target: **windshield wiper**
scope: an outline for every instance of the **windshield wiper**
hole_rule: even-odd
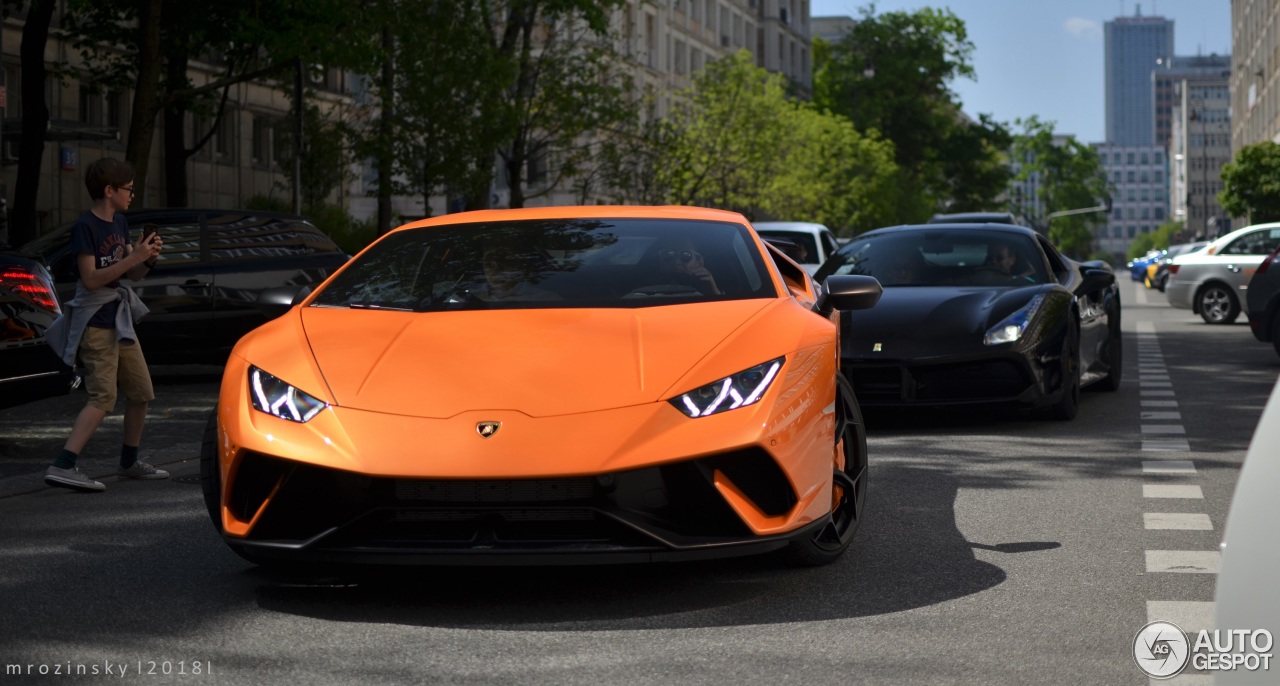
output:
[[[352,309],[359,309],[382,310],[410,312],[415,311],[411,308],[392,306],[376,303],[354,302],[349,302],[348,307]]]

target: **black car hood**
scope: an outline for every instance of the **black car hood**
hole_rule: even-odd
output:
[[[1027,303],[1036,295],[1050,289],[1052,285],[1031,285],[1024,287],[885,287],[881,298],[873,309],[842,313],[842,358],[866,361],[912,359],[952,355],[983,351],[982,338],[989,329]]]

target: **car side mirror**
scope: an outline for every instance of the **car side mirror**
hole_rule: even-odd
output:
[[[310,286],[287,286],[264,289],[256,299],[255,304],[259,310],[269,319],[273,319],[283,315],[291,308],[304,300],[311,291]]]
[[[1115,275],[1110,269],[1092,268],[1086,268],[1081,270],[1083,282],[1079,291],[1083,293],[1090,293],[1102,290],[1111,286],[1115,281]]]
[[[882,286],[876,278],[864,275],[831,275],[823,283],[822,291],[813,309],[824,316],[828,316],[833,309],[844,310],[868,309],[875,306],[883,293]]]

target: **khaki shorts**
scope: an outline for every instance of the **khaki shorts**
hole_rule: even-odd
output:
[[[79,357],[85,368],[85,386],[90,397],[89,405],[108,413],[113,412],[117,398],[117,385],[122,389],[127,402],[132,403],[149,402],[155,398],[150,375],[139,343],[121,344],[114,329],[87,327],[79,346]]]

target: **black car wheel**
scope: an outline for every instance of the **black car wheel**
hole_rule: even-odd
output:
[[[1123,360],[1122,333],[1120,323],[1120,309],[1117,301],[1115,311],[1109,316],[1108,331],[1108,339],[1106,345],[1106,358],[1108,366],[1107,375],[1095,385],[1101,390],[1111,392],[1117,391],[1120,387],[1123,367]]]
[[[1199,311],[1204,321],[1209,324],[1230,324],[1234,322],[1240,313],[1240,306],[1234,294],[1224,285],[1215,283],[1203,287],[1197,296]]]
[[[862,415],[852,387],[842,374],[837,374],[836,429],[836,441],[839,446],[843,440],[844,468],[833,470],[833,505],[830,520],[810,537],[792,542],[786,551],[789,561],[799,566],[818,566],[832,563],[843,554],[850,544],[863,518],[867,493],[868,469],[866,433]]]
[[[1078,410],[1080,388],[1079,333],[1077,326],[1070,325],[1064,339],[1060,363],[1060,378],[1061,395],[1058,401],[1047,409],[1046,414],[1049,418],[1066,421],[1074,419]]]

